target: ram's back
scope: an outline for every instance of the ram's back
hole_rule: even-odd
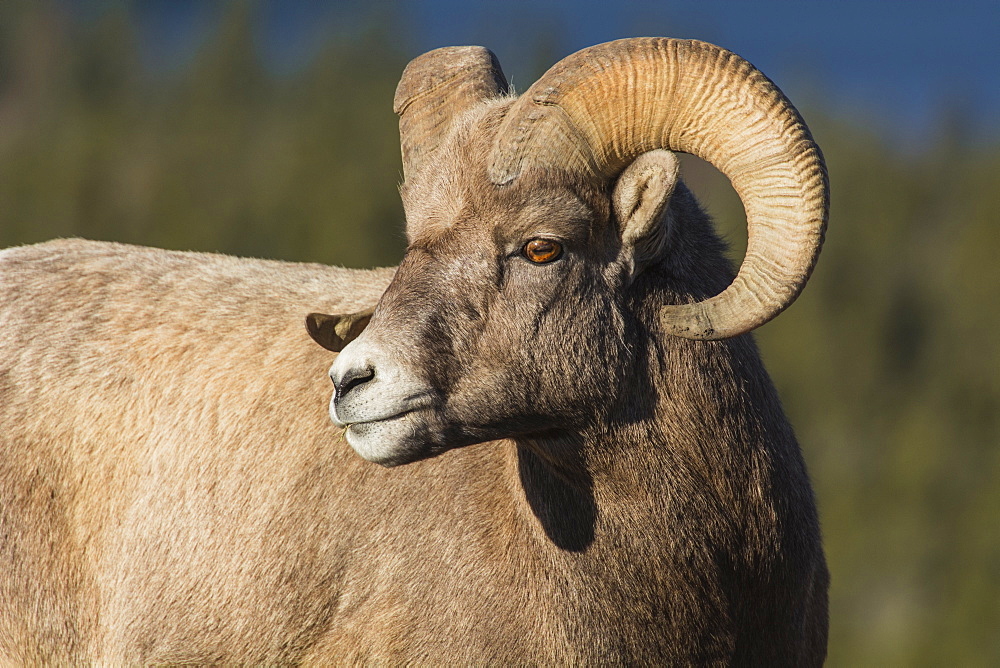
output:
[[[158,623],[158,636],[203,658],[214,653],[206,643],[227,643],[220,625],[258,641],[243,656],[247,661],[280,659],[290,637],[308,645],[310,628],[290,631],[301,617],[320,618],[329,601],[304,599],[282,584],[292,577],[330,584],[336,560],[322,559],[320,527],[330,525],[331,508],[309,490],[334,489],[347,473],[346,450],[329,447],[338,434],[326,415],[328,353],[313,344],[301,323],[309,311],[352,311],[373,305],[392,277],[392,270],[360,271],[204,254],[171,252],[109,243],[65,240],[0,251],[0,663],[65,662],[88,657],[112,660]],[[314,523],[316,550],[301,543]],[[298,564],[282,557],[294,543]],[[217,476],[220,467],[241,472],[240,476]],[[154,646],[142,654],[164,656]]]

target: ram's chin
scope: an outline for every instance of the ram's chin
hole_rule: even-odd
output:
[[[427,458],[436,454],[435,450],[422,436],[419,421],[413,413],[396,418],[383,421],[352,424],[345,431],[346,439],[353,449],[365,460],[387,467],[394,467]]]

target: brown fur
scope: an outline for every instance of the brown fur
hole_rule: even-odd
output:
[[[661,333],[659,306],[717,294],[733,277],[709,222],[681,183],[669,201],[670,233],[655,244],[661,256],[636,274],[606,187],[569,182],[557,172],[527,175],[508,187],[490,186],[485,175],[486,150],[506,102],[488,103],[462,121],[436,161],[441,171],[420,175],[404,187],[410,248],[364,335],[387,337],[440,394],[440,407],[428,422],[426,458],[388,470],[354,455],[326,414],[328,354],[309,340],[301,323],[308,311],[355,312],[375,304],[393,271],[358,272],[70,240],[0,252],[0,660],[16,663],[286,663],[573,664],[583,663],[816,665],[825,657],[827,579],[812,493],[797,444],[749,335],[715,343],[681,340]],[[508,252],[541,230],[568,240],[563,263],[536,267]]]

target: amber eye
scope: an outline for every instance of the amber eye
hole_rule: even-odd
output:
[[[562,253],[562,246],[557,242],[550,240],[540,238],[531,240],[524,246],[523,251],[524,256],[532,262],[541,264],[550,262],[559,258]]]

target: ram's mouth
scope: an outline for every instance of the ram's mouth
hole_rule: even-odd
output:
[[[384,424],[399,420],[418,412],[425,410],[424,406],[407,409],[386,417],[382,417],[374,419],[360,420],[352,422],[347,422],[340,425],[347,431],[354,429],[358,429],[373,425]]]
[[[362,425],[369,425],[392,422],[417,412],[432,409],[435,403],[432,393],[423,391],[405,397],[394,403],[395,405],[381,413],[376,413],[367,415],[356,410],[352,411],[337,403],[335,397],[330,401],[330,418],[337,426],[347,429]]]

